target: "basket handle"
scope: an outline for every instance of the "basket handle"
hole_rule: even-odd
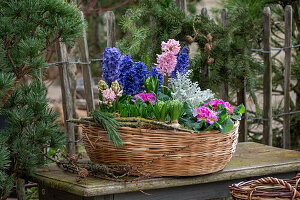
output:
[[[262,185],[271,183],[274,184],[282,185],[283,186],[290,191],[291,191],[291,200],[294,200],[296,196],[296,195],[300,195],[300,194],[292,185],[287,182],[280,179],[269,177],[265,178],[263,178],[253,181],[252,185],[249,187],[251,188],[248,197],[249,200],[252,200],[252,195],[258,185]]]

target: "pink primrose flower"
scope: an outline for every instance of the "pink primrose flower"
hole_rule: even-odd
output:
[[[142,101],[147,101],[153,105],[155,105],[156,97],[151,93],[141,93],[136,95],[135,94],[133,102],[137,102],[136,101],[138,97],[142,99]]]
[[[214,122],[218,121],[218,117],[216,112],[211,110],[210,108],[203,106],[196,108],[193,113],[193,116],[196,117],[197,117],[197,121],[199,121],[199,122],[204,120],[205,122],[209,124],[213,124]]]
[[[219,99],[217,100],[214,99],[209,102],[204,104],[204,106],[210,104],[208,105],[212,106],[212,107],[215,111],[218,107],[218,105],[223,103],[225,102],[221,99]]]
[[[223,102],[221,106],[222,108],[226,108],[229,114],[233,114],[234,108],[232,107],[231,106],[229,102]]]
[[[216,100],[214,99],[209,102],[204,104],[204,106],[209,105],[207,104],[212,105],[210,106],[214,109],[212,110],[217,110],[219,104],[221,104],[221,108],[226,108],[229,114],[233,114],[234,108],[232,107],[231,106],[229,102],[224,102],[224,101],[220,99]]]

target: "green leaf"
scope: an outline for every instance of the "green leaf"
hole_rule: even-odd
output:
[[[234,109],[234,113],[241,113],[241,114],[245,113],[245,108],[243,104],[240,105]]]
[[[145,77],[143,77],[143,81],[146,92],[149,93],[149,90],[148,85],[145,79]]]
[[[165,103],[164,104],[161,109],[160,114],[160,121],[161,121],[165,122],[166,120],[167,115],[168,103],[167,102]]]
[[[196,120],[189,118],[180,118],[180,120],[179,120],[181,124],[184,124],[184,126],[192,129],[195,131],[200,131],[200,129],[201,129],[203,125],[203,121],[199,122],[196,121]]]
[[[141,107],[141,116],[144,118],[148,118],[147,108],[148,107],[144,105],[146,104],[142,104]]]
[[[183,107],[184,113],[185,113],[189,116],[193,116],[193,107],[191,103],[189,102],[184,102]]]
[[[158,96],[159,100],[160,100],[165,102],[171,100],[171,99],[168,95],[164,94],[162,92],[159,94],[159,98]]]
[[[220,108],[222,109],[217,112],[218,118],[219,116],[218,122],[221,123],[229,117],[228,113],[226,108]]]
[[[241,115],[240,114],[236,114],[236,115],[231,116],[231,119],[236,120],[236,121],[241,120]]]
[[[156,75],[154,83],[155,83],[154,90],[154,94],[158,95],[156,94],[158,94],[159,84],[158,76]]]
[[[220,124],[221,126],[220,128],[221,132],[226,133],[232,130],[234,126],[234,122],[229,118],[227,119],[222,123]]]

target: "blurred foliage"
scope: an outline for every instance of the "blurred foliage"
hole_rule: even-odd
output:
[[[274,47],[279,48],[284,46],[284,10],[287,5],[291,5],[293,10],[293,20],[292,41],[292,45],[300,44],[300,0],[224,0],[223,3],[230,13],[235,10],[237,10],[249,6],[249,14],[244,16],[243,20],[249,20],[254,22],[262,18],[261,12],[265,6],[269,6],[271,10],[271,46]],[[291,111],[300,110],[300,47],[292,50],[291,86],[291,90],[296,94],[296,100],[291,100],[290,109]],[[283,95],[284,81],[284,61],[279,53],[272,54],[273,86],[273,95]],[[300,141],[300,137],[297,132],[300,128],[300,114],[296,114],[291,116],[291,140],[293,148],[299,148]],[[282,128],[283,118],[275,118],[273,123],[274,127],[273,132],[274,137],[273,140],[275,146],[282,146],[282,135],[283,131]],[[284,113],[282,101],[278,101],[273,107],[273,115],[275,114]],[[260,76],[254,89],[258,92],[261,92],[262,88],[262,78]],[[253,124],[251,123],[249,128],[250,132],[257,127],[257,124]],[[256,139],[261,137],[260,132],[253,135]],[[256,54],[258,59],[262,57],[262,54]],[[252,40],[251,43],[259,43],[259,41]],[[262,125],[262,121],[258,123]],[[254,30],[248,29],[252,32]]]
[[[251,48],[260,47],[255,43],[250,40],[258,40],[261,35],[261,18],[254,21],[245,17],[252,8],[250,4],[239,9],[232,10],[229,14],[229,25],[225,27],[220,23],[220,10],[216,12],[216,17],[210,17],[191,13],[187,14],[178,8],[172,0],[141,0],[138,5],[133,9],[128,10],[122,21],[122,29],[126,35],[122,40],[119,40],[117,44],[122,52],[130,55],[136,60],[150,60],[150,64],[156,63],[156,55],[161,52],[161,41],[167,41],[170,37],[180,41],[182,45],[189,45],[188,37],[198,44],[198,49],[189,63],[194,71],[192,79],[199,82],[201,88],[210,88],[217,92],[218,86],[222,83],[227,83],[235,90],[239,90],[241,86],[241,80],[246,79],[248,89],[255,100],[253,89],[256,83],[257,75],[261,74],[263,68],[261,62],[256,59],[252,56]],[[211,51],[206,51],[204,47],[208,42],[207,35],[210,34],[213,38]],[[209,68],[209,76],[208,78],[203,75],[205,68]],[[208,63],[208,57],[214,58],[214,63]],[[258,15],[259,13],[253,13],[253,15]],[[262,6],[257,3],[257,7]],[[262,12],[260,9],[260,16]]]

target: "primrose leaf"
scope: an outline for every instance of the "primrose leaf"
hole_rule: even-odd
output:
[[[245,113],[245,108],[243,104],[240,105],[234,109],[234,113],[241,113],[241,114]]]
[[[234,122],[229,118],[228,118],[223,122],[221,124],[222,127],[220,127],[221,132],[226,133],[232,130],[234,126]]]
[[[241,115],[239,114],[235,114],[237,115],[234,115],[230,118],[237,121],[240,120],[241,120]]]

